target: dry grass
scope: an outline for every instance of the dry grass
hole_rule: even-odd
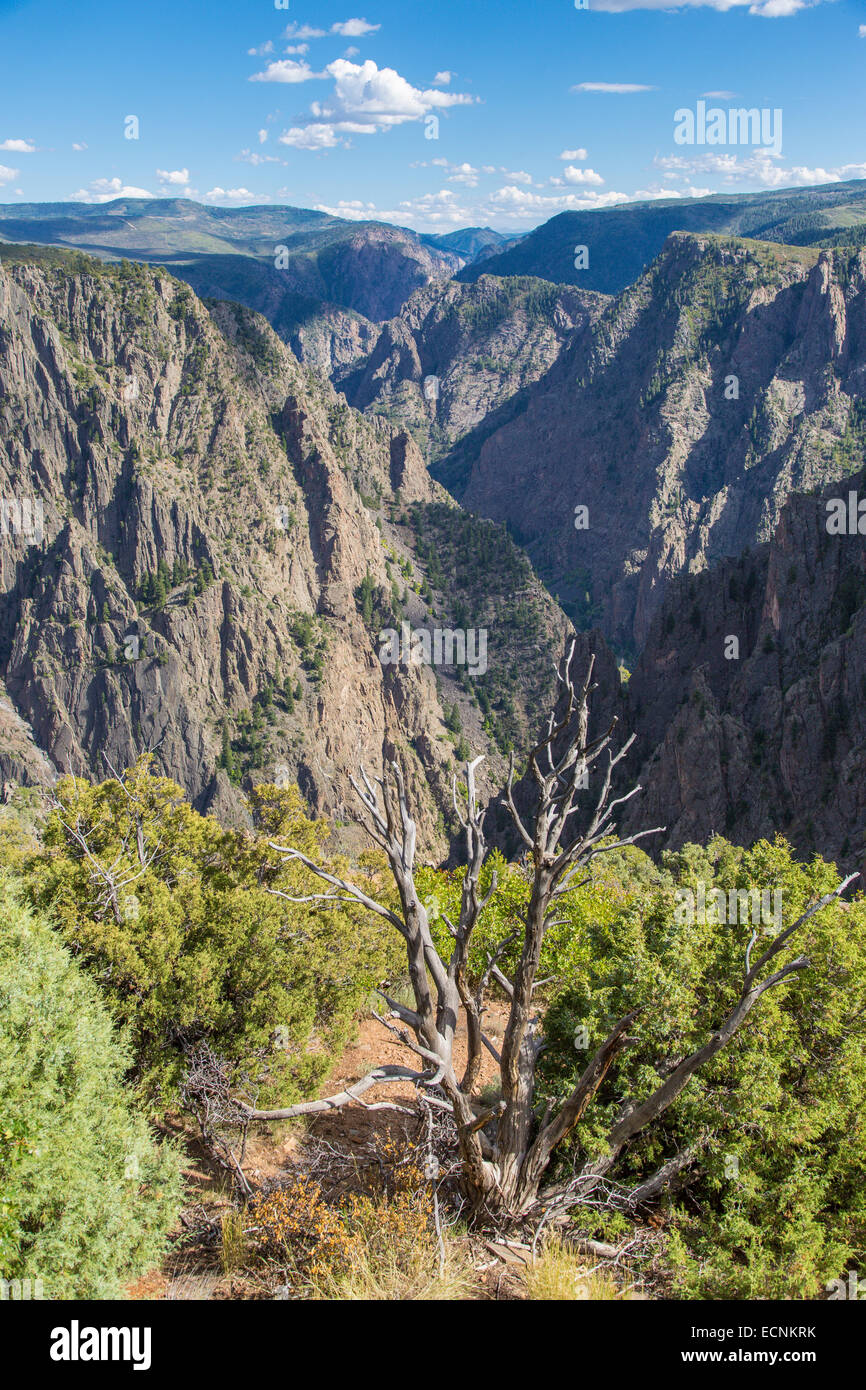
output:
[[[335,1301],[463,1301],[477,1297],[477,1289],[468,1259],[456,1244],[446,1240],[442,1269],[440,1273],[437,1249],[432,1241],[420,1243],[412,1239],[400,1244],[378,1241],[355,1251],[350,1268],[343,1271],[328,1269],[322,1271],[310,1281],[310,1292],[313,1299]]]
[[[535,1301],[607,1301],[628,1298],[629,1294],[621,1291],[612,1275],[605,1271],[591,1269],[581,1257],[564,1245],[558,1237],[551,1237],[524,1275],[528,1299]]]
[[[242,1214],[231,1209],[224,1212],[221,1219],[220,1263],[224,1274],[229,1275],[244,1268],[247,1260],[247,1245]]]

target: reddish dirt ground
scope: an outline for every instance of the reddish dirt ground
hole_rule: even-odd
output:
[[[224,1276],[219,1266],[217,1233],[222,1214],[231,1208],[230,1186],[225,1175],[216,1168],[179,1118],[166,1127],[186,1146],[189,1162],[185,1171],[190,1204],[182,1214],[175,1247],[161,1270],[151,1271],[128,1288],[129,1298],[140,1300],[262,1297],[243,1278]],[[354,1105],[310,1118],[305,1127],[265,1126],[249,1137],[243,1168],[253,1187],[276,1183],[302,1160],[305,1135],[325,1141],[346,1154],[368,1154],[374,1139],[398,1134],[402,1137],[417,1130],[417,1119],[391,1110],[370,1110]],[[377,1065],[396,1064],[418,1069],[420,1059],[371,1015],[360,1021],[356,1037],[337,1062],[321,1094],[336,1093],[367,1075]],[[521,1252],[479,1243],[476,1262],[480,1298],[520,1297],[520,1282],[515,1276],[526,1259]],[[415,1097],[411,1082],[376,1085],[362,1096],[367,1105],[382,1101],[410,1104]],[[485,1032],[495,1046],[500,1047],[507,1014],[505,1003],[492,1002],[485,1017]],[[458,1075],[466,1063],[467,1043],[464,1019],[455,1038],[454,1055]],[[485,1049],[479,1089],[496,1078],[496,1063]]]

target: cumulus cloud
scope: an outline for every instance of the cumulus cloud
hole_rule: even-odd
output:
[[[858,28],[858,36],[861,38],[866,38],[866,24],[861,24]]]
[[[328,31],[321,29],[317,29],[308,25],[300,26],[296,22],[288,25],[282,36],[288,39],[311,39],[325,37]]]
[[[708,196],[713,189],[693,184],[675,190],[658,184],[629,194],[612,190],[607,192],[584,186],[577,190],[539,192],[508,182],[488,194],[468,197],[466,184],[459,190],[444,188],[402,201],[397,206],[379,208],[369,201],[347,200],[331,205],[319,204],[316,210],[351,219],[377,220],[410,227],[420,231],[432,231],[463,226],[491,224],[516,230],[535,225],[563,211],[572,210],[593,210],[640,201]],[[447,160],[438,159],[412,167],[428,167],[432,164],[453,169]],[[496,173],[493,165],[480,172]]]
[[[452,166],[453,171],[449,176],[449,182],[460,183],[470,187],[476,187],[478,183],[478,175],[479,171],[468,163],[465,162],[459,165]]]
[[[0,164],[0,184],[12,181],[20,175],[20,170],[16,169]]]
[[[443,70],[435,74],[433,81],[434,85],[449,85],[452,79],[452,74],[450,70]]]
[[[558,212],[571,209],[581,210],[604,207],[629,200],[628,195],[620,192],[598,193],[587,191],[580,194],[538,194],[513,185],[506,185],[491,196],[490,202],[497,210],[504,210],[513,215],[540,220],[546,219]]]
[[[88,146],[86,142],[73,142],[72,147],[73,150],[79,152],[86,150]]]
[[[189,170],[185,169],[169,171],[157,169],[156,172],[159,179],[162,183],[173,185],[188,185],[189,181]]]
[[[598,92],[620,94],[626,94],[656,90],[655,87],[643,84],[621,83],[591,82],[583,82],[572,86],[570,90],[574,92]]]
[[[328,101],[311,103],[309,121],[304,127],[294,126],[280,138],[282,142],[298,148],[321,149],[347,143],[342,137],[353,134],[371,134],[408,122],[421,120],[431,111],[472,103],[477,99],[470,95],[415,88],[393,68],[379,68],[372,59],[358,65],[342,57],[327,65],[325,72],[335,81],[333,91]],[[333,139],[326,135],[325,130],[333,131]]]
[[[376,212],[375,204],[358,200],[342,200],[332,206],[321,204],[316,204],[314,210],[326,213],[333,216],[349,220],[367,220],[378,219]]]
[[[727,185],[744,182],[754,183],[762,187],[808,186],[815,184],[836,182],[866,177],[866,163],[850,163],[832,168],[800,166],[783,166],[767,149],[757,149],[747,155],[705,153],[691,158],[680,156],[657,156],[653,163],[663,170],[665,179],[689,180],[696,174],[715,174]]]
[[[285,163],[274,155],[265,155],[251,150],[247,148],[242,150],[235,158],[238,161],[248,163],[253,166],[257,166],[268,163]]]
[[[526,185],[532,185],[533,181],[532,176],[525,170],[511,171],[503,168],[501,171],[505,177],[514,183]]]
[[[126,185],[118,176],[111,179],[103,178],[92,181],[86,188],[80,189],[71,195],[70,201],[86,203],[104,203],[121,197],[141,199],[151,199],[154,195],[147,190],[130,185]]]
[[[591,168],[583,169],[570,165],[565,168],[563,177],[569,184],[594,185],[602,185],[606,180]]]
[[[13,153],[26,154],[36,152],[36,146],[32,140],[26,139],[11,138],[3,141],[0,145],[0,150]]]
[[[616,13],[638,10],[680,10],[694,8],[710,8],[723,12],[738,8],[747,8],[750,14],[767,18],[777,18],[795,14],[800,10],[820,4],[823,0],[592,0],[592,6],[595,10]]]
[[[273,52],[274,48],[274,43],[270,40],[258,46],[248,49],[248,56],[264,56]]]
[[[249,81],[254,82],[271,82],[293,84],[301,83],[313,79],[321,79],[326,74],[313,71],[305,60],[282,59],[270,62],[263,71],[250,76]]]
[[[331,27],[330,33],[352,38],[364,37],[380,29],[382,25],[369,23],[364,19],[354,18],[346,21],[334,23]]]
[[[222,187],[216,186],[204,195],[204,201],[222,204],[228,203],[235,204],[243,204],[263,202],[268,200],[255,194],[244,188],[224,189]]]
[[[343,142],[329,125],[313,123],[304,127],[291,127],[278,138],[281,143],[296,149],[317,150],[339,147]]]
[[[581,161],[585,160],[589,156],[585,147],[572,150],[563,150],[559,156],[559,159],[565,161],[572,161],[576,160]]]
[[[284,51],[288,54],[306,54],[309,50],[309,43],[302,43],[300,44],[287,45]]]

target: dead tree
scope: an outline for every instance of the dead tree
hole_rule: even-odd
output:
[[[428,1100],[450,1110],[457,1130],[464,1191],[476,1213],[514,1220],[535,1212],[565,1211],[600,1187],[626,1145],[671,1105],[696,1071],[732,1039],[762,994],[810,963],[802,956],[770,973],[765,972],[805,921],[839,895],[857,875],[852,875],[779,934],[753,965],[747,950],[741,995],[735,1007],[703,1046],[682,1060],[645,1101],[624,1103],[609,1134],[605,1157],[586,1164],[567,1185],[542,1187],[555,1152],[583,1117],[618,1054],[633,1041],[628,1034],[637,1012],[630,1012],[616,1023],[559,1109],[536,1116],[536,1065],[544,1044],[536,998],[541,948],[562,896],[588,881],[587,869],[598,855],[628,845],[662,827],[617,839],[613,819],[616,809],[641,790],[638,785],[621,797],[611,798],[611,775],[634,741],[633,736],[615,754],[610,747],[614,724],[599,738],[588,740],[592,661],[581,689],[572,680],[573,641],[558,671],[559,697],[544,737],[529,754],[529,769],[537,799],[529,829],[518,812],[513,795],[513,758],[506,790],[506,802],[531,864],[531,896],[517,931],[490,954],[481,980],[473,986],[467,972],[471,937],[484,907],[498,888],[494,875],[485,897],[478,886],[487,853],[474,777],[479,758],[466,764],[465,809],[459,805],[455,778],[454,803],[465,841],[465,868],[458,920],[445,919],[454,943],[448,961],[441,957],[434,943],[426,910],[415,886],[416,825],[411,814],[402,769],[395,759],[376,780],[382,800],[364,770],[351,782],[365,810],[367,831],[385,853],[400,896],[397,912],[291,847],[271,845],[289,859],[299,860],[331,890],[290,901],[360,904],[386,920],[404,938],[415,1009],[386,998],[392,1021],[383,1020],[420,1059],[419,1070],[386,1066],[336,1096],[275,1111],[249,1110],[250,1119],[278,1119],[351,1104],[372,1083],[412,1079]],[[500,1054],[482,1031],[485,997],[492,981],[507,995],[510,1011]],[[588,770],[603,758],[600,791],[586,828],[569,843],[567,835]],[[493,1056],[500,1072],[501,1100],[484,1109],[473,1098],[484,1046]],[[631,1196],[642,1201],[657,1193],[695,1159],[693,1150],[669,1162]],[[454,1071],[453,1044],[462,1008],[467,1022],[468,1062],[462,1078]],[[499,968],[504,950],[515,935],[523,942],[513,980]]]

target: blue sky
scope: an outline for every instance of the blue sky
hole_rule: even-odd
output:
[[[74,0],[0,0],[0,202],[103,201],[116,196],[186,196],[216,204],[287,203],[435,231],[482,224],[523,232],[565,209],[603,207],[626,199],[743,191],[866,177],[866,0],[694,0],[672,9],[668,0],[588,0],[589,9],[576,9],[572,0],[361,0],[362,7],[292,0],[285,10],[269,0]],[[676,112],[707,107],[781,110],[781,153],[763,143],[675,143]],[[138,139],[125,136],[129,116],[138,117]]]

